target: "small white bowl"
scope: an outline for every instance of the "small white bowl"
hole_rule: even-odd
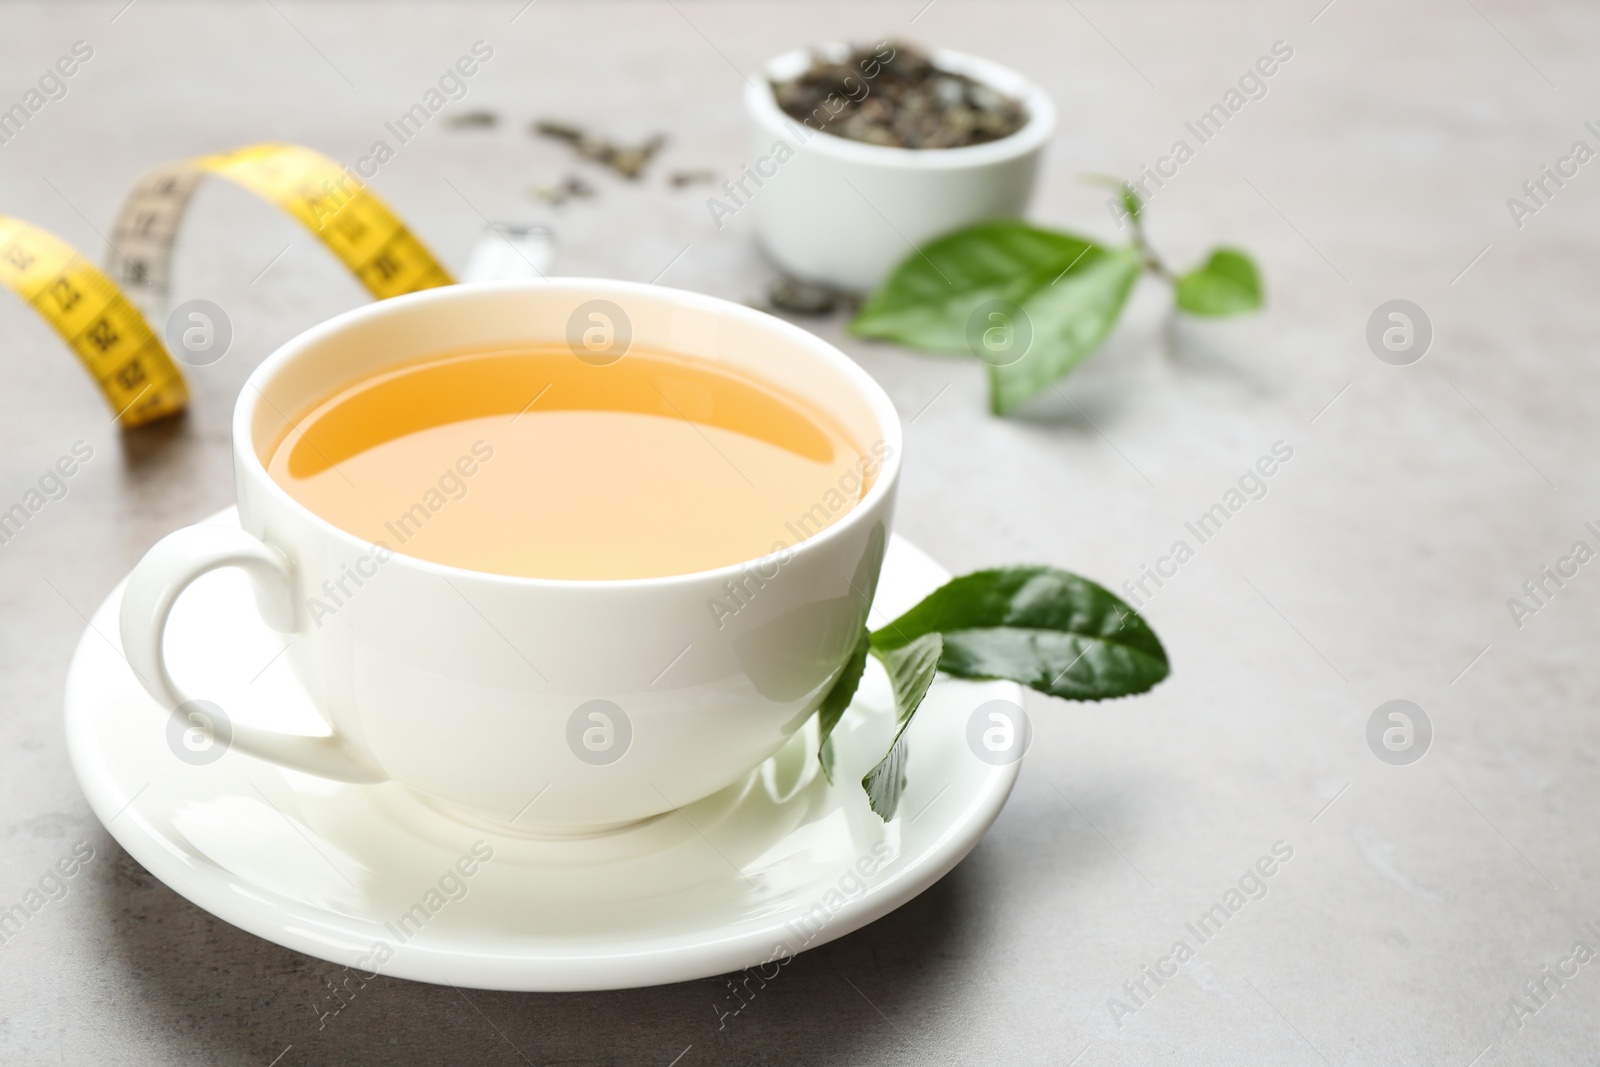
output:
[[[980,58],[940,48],[928,54],[939,69],[965,75],[1023,103],[1029,119],[1020,131],[1002,139],[974,146],[939,149],[911,149],[867,144],[813,129],[785,114],[777,104],[769,82],[793,78],[808,68],[814,51],[833,59],[847,59],[849,47],[839,43],[787,52],[766,63],[760,81],[747,84],[745,102],[754,127],[752,161],[717,196],[734,215],[748,206],[755,213],[758,237],[778,266],[802,280],[862,292],[880,284],[898,263],[931,238],[983,219],[1023,216],[1031,197],[1041,154],[1055,127],[1055,107],[1046,93],[1014,71]]]

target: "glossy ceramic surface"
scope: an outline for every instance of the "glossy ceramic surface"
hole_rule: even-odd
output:
[[[222,919],[277,943],[360,971],[481,988],[555,991],[630,987],[686,980],[757,966],[769,975],[793,954],[855,930],[917,895],[964,857],[999,814],[1018,767],[985,764],[967,746],[967,721],[985,700],[1022,700],[1016,685],[938,679],[910,730],[909,786],[896,818],[885,824],[870,812],[857,781],[887,747],[892,717],[887,681],[874,661],[837,733],[841,773],[833,786],[817,770],[814,722],[752,773],[714,795],[626,830],[587,838],[549,839],[472,825],[447,816],[399,783],[350,784],[300,773],[221,747],[165,713],[135,680],[117,645],[120,586],[99,608],[77,649],[67,683],[66,726],[73,766],[95,813],[133,857],[174,890]],[[234,722],[315,733],[320,719],[281,654],[285,640],[259,621],[243,574],[221,570],[201,578],[179,599],[170,623],[168,651],[177,680],[212,697]],[[949,577],[913,546],[892,540],[871,617],[881,626]],[[237,522],[230,510],[207,521],[221,526]]]
[[[810,65],[811,50],[797,49],[772,58],[764,67],[765,78],[745,85],[745,106],[752,125],[749,166],[735,178],[743,198],[722,190],[717,196],[737,214],[751,207],[763,248],[786,272],[813,282],[862,292],[878,286],[898,263],[931,238],[983,219],[1023,216],[1031,200],[1041,155],[1056,126],[1056,109],[1049,95],[1014,71],[978,57],[938,48],[929,53],[937,67],[966,75],[1024,103],[1030,119],[1020,131],[997,141],[959,148],[920,150],[866,144],[818,131],[791,118],[776,103],[768,81],[792,78]],[[848,56],[848,46],[833,43],[820,48],[837,59]],[[871,79],[863,79],[870,95]]]
[[[291,635],[286,656],[333,734],[328,743],[307,744],[261,729],[241,728],[234,742],[242,750],[308,772],[344,781],[396,780],[489,823],[535,822],[553,831],[583,832],[652,816],[726,788],[774,753],[813,712],[852,650],[873,592],[892,520],[902,449],[898,415],[878,383],[829,343],[773,316],[706,295],[614,280],[559,278],[436,288],[357,308],[305,332],[262,362],[239,395],[233,427],[240,530],[181,529],[156,545],[130,576],[120,630],[129,661],[169,708],[213,693],[167,679],[158,644],[167,607],[190,579],[217,567],[244,567],[257,583],[258,605],[273,628]],[[872,463],[875,479],[853,508],[835,491],[778,530],[768,557],[714,570],[645,579],[590,581],[519,578],[444,566],[405,555],[403,539],[372,545],[336,527],[296,502],[267,474],[262,461],[297,414],[344,383],[440,351],[578,341],[602,316],[623,360],[630,345],[669,351],[740,370],[787,391],[838,420]],[[584,748],[596,708],[606,717],[603,752]],[[437,474],[419,474],[419,513],[451,506],[423,504]]]

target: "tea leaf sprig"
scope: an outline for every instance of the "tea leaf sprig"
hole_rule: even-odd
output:
[[[819,709],[821,765],[831,782],[835,768],[831,736],[860,684],[868,654],[880,659],[887,672],[896,704],[895,732],[888,752],[861,780],[872,810],[887,822],[894,814],[905,786],[906,730],[939,670],[961,679],[1009,679],[1046,694],[1074,700],[1097,701],[1146,692],[1169,675],[1166,652],[1150,626],[1121,599],[1096,583],[1066,571],[1044,566],[1014,566],[972,573],[946,583],[900,617],[874,632],[864,628],[849,660]]]
[[[1243,250],[1219,246],[1198,266],[1182,274],[1171,271],[1149,244],[1143,226],[1143,205],[1135,189],[1114,180],[1133,231],[1129,244],[1106,246],[1084,237],[1009,220],[985,222],[942,236],[906,257],[880,289],[867,300],[849,327],[858,336],[894,341],[917,349],[974,355],[988,363],[992,412],[1002,416],[1053,384],[1099,348],[1116,323],[1139,276],[1148,272],[1172,284],[1178,310],[1200,316],[1226,316],[1257,310],[1264,301],[1257,267]]]

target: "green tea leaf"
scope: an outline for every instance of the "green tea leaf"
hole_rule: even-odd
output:
[[[1130,184],[1123,183],[1121,191],[1124,205],[1132,218],[1139,219],[1142,209],[1142,204],[1139,197]]]
[[[896,620],[872,634],[873,651],[880,656],[909,646],[927,634],[943,634],[942,670],[957,677],[1010,679],[1047,694],[1078,700],[1099,700],[1145,692],[1168,676],[1169,664],[1162,644],[1143,619],[1106,588],[1073,574],[1045,566],[1018,566],[977,572],[950,581]]]
[[[1213,251],[1206,263],[1181,277],[1176,286],[1176,301],[1179,308],[1192,314],[1208,316],[1226,316],[1252,311],[1261,307],[1263,300],[1260,279],[1253,261],[1241,250],[1220,248]]]
[[[966,337],[971,313],[985,301],[999,297],[1015,297],[1017,288],[1032,288],[1036,277],[1047,283],[1093,248],[1090,242],[1073,236],[1039,229],[1016,220],[988,221],[941,237],[903,259],[886,283],[868,299],[850,326],[857,335],[895,340],[930,350],[972,354]]]
[[[944,236],[904,259],[885,285],[867,301],[850,327],[856,335],[891,340],[923,349],[977,355],[989,364],[992,410],[1002,415],[1062,377],[1097,348],[1111,330],[1143,265],[1131,248],[1105,248],[1078,236],[1036,228],[1018,221],[990,221]]]
[[[1053,384],[1098,349],[1113,328],[1143,267],[1137,254],[1127,249],[1094,250],[1049,283],[1019,302],[1030,321],[1034,336],[1032,348],[1014,363],[990,363],[991,411],[1003,415]]]
[[[1143,205],[1142,201],[1132,184],[1123,179],[1101,174],[1089,174],[1084,177],[1091,183],[1102,185],[1115,190],[1119,193],[1125,211],[1131,219],[1136,220],[1140,218]]]
[[[870,633],[863,627],[860,637],[843,670],[823,700],[818,711],[820,733],[818,757],[829,783],[833,782],[833,750],[831,744],[831,734],[850,704],[862,678],[870,645]]]
[[[942,636],[937,633],[927,633],[901,647],[877,653],[885,665],[895,697],[896,709],[896,730],[887,755],[861,780],[872,810],[886,821],[893,817],[905,785],[906,742],[905,731],[923,700],[939,668],[943,646]]]

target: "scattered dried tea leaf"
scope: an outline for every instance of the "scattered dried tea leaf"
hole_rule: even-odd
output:
[[[467,111],[452,115],[447,121],[448,127],[456,129],[483,128],[491,128],[496,126],[500,119],[496,112],[485,109]]]
[[[790,277],[783,277],[769,287],[767,297],[769,305],[773,309],[804,316],[825,316],[840,308],[852,310],[859,304],[859,298],[827,287],[806,282]]]
[[[776,103],[787,115],[820,131],[864,143],[918,149],[964,147],[1001,139],[1019,131],[1029,119],[1021,103],[963,74],[939,69],[924,53],[903,43],[880,43],[875,47],[855,46],[842,63],[814,54],[810,68],[795,79],[771,83]]]
[[[568,175],[555,185],[537,185],[529,188],[529,195],[536,199],[541,200],[554,206],[558,206],[573,198],[589,198],[594,196],[596,192],[594,188],[577,175]]]
[[[655,135],[639,145],[620,145],[576,126],[543,119],[533,125],[533,131],[538,135],[570,143],[581,157],[608,167],[624,177],[633,180],[639,178],[653,157],[666,142],[664,135]]]
[[[669,177],[669,183],[675,188],[681,188],[693,185],[713,183],[716,179],[716,172],[706,169],[674,171]]]
[[[533,124],[533,131],[540,135],[576,144],[580,140],[586,136],[582,128],[547,120],[543,120]]]
[[[657,135],[638,147],[613,149],[608,158],[602,160],[627,178],[634,179],[639,177],[654,155],[665,144],[665,137]]]

